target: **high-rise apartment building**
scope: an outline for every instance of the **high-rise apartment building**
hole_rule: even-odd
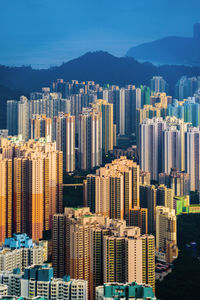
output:
[[[139,227],[126,226],[126,221],[112,220],[99,214],[91,214],[88,208],[77,209],[65,208],[65,215],[54,215],[55,228],[53,226],[53,251],[55,258],[52,266],[56,268],[55,276],[59,276],[64,272],[75,278],[87,280],[89,285],[89,299],[95,298],[95,287],[107,281],[114,282],[117,280],[124,282],[139,279],[143,282],[151,284],[154,288],[155,280],[155,266],[154,257],[155,241],[153,236],[147,235],[141,235]],[[64,248],[62,260],[59,255]],[[132,258],[137,256],[137,261]]]
[[[148,216],[148,233],[155,233],[156,229],[156,208],[157,194],[157,190],[155,186],[153,185],[141,185],[140,188],[140,207],[143,208],[147,208]]]
[[[157,250],[162,252],[166,252],[167,262],[171,262],[176,258],[177,254],[177,238],[176,221],[176,217],[175,210],[168,207],[161,206],[157,206],[156,209],[156,248]],[[175,257],[172,256],[173,253],[175,253]],[[171,251],[174,250],[176,251]]]
[[[150,172],[145,172],[140,170],[140,185],[150,185]]]
[[[53,120],[54,116],[58,116],[59,112],[68,113],[72,112],[71,111],[71,103],[69,99],[63,99],[61,98],[61,94],[57,93],[46,93],[44,92],[36,99],[33,100],[32,97],[29,103],[30,115],[29,113],[30,118],[35,114],[42,115],[46,115],[47,118],[51,118]]]
[[[173,209],[173,203],[174,193],[173,189],[169,188],[168,188],[164,185],[159,185],[157,188],[157,205],[167,207],[171,209]]]
[[[174,193],[173,189],[168,188],[164,185],[155,186],[153,185],[140,185],[140,204],[141,208],[146,208],[148,217],[147,216],[148,224],[148,233],[155,233],[156,231],[156,205],[168,207],[169,209],[173,209],[174,205],[173,201]]]
[[[82,113],[79,116],[79,168],[84,170],[91,169],[95,167],[100,166],[102,162],[102,114],[94,109],[84,109]]]
[[[180,80],[177,82],[176,87],[176,95],[177,99],[181,100],[185,99],[189,97],[192,97],[197,90],[200,86],[200,78],[198,77],[193,77],[189,78],[185,76],[182,76]]]
[[[142,171],[149,172],[151,173],[151,179],[153,180],[157,180],[158,178],[158,173],[160,173],[162,169],[162,158],[161,154],[162,146],[162,131],[165,129],[166,125],[162,118],[154,118],[152,119],[145,119],[141,125],[140,123],[140,136],[141,140],[140,141],[140,166]]]
[[[18,101],[14,100],[8,100],[7,103],[7,124],[8,134],[11,135],[17,135],[18,133]]]
[[[154,76],[151,80],[151,91],[154,92],[161,92],[161,93],[169,91],[168,90],[168,85],[166,81],[160,76]]]
[[[54,117],[54,140],[56,140],[56,146],[57,150],[59,150],[63,152],[63,170],[66,172],[73,172],[75,169],[75,117],[70,115],[70,114],[59,113],[58,117]]]
[[[97,99],[97,94],[93,92],[88,94],[82,93],[77,93],[73,94],[69,97],[71,105],[71,115],[75,116],[75,130],[76,136],[78,135],[79,125],[79,115],[82,113],[83,109],[90,107],[90,105],[96,101]]]
[[[139,166],[133,161],[129,160],[125,157],[121,157],[113,161],[109,164],[106,164],[105,167],[101,168],[96,171],[96,175],[88,175],[86,180],[84,183],[84,205],[90,207],[92,212],[100,213],[111,218],[124,219],[129,223],[129,210],[135,207],[139,207]]]
[[[12,192],[13,192],[12,185],[12,177],[13,179],[12,172],[12,161],[11,159],[7,159],[1,160],[0,158],[0,201],[1,205],[0,212],[0,244],[3,243],[6,237],[11,237],[12,235],[12,209],[13,205]]]
[[[176,196],[180,196],[189,195],[190,193],[190,178],[189,174],[184,172],[180,172],[176,169],[171,169],[171,170],[170,174],[162,173],[159,174],[159,184],[163,184],[169,188],[173,189],[174,195]]]
[[[163,119],[166,115],[166,113],[167,109],[163,107],[160,103],[156,103],[155,106],[155,107],[151,105],[144,105],[144,107],[136,110],[136,143],[139,151],[140,149],[140,143],[141,139],[140,132],[140,124],[147,118],[151,119],[154,117],[163,117]]]
[[[53,244],[52,251],[52,262],[54,269],[54,273],[55,277],[57,277],[61,278],[68,273],[69,275],[69,257],[66,256],[66,243],[67,233],[69,236],[69,232],[66,232],[66,216],[63,214],[56,214],[53,216],[52,237],[52,246]]]
[[[194,127],[194,128],[187,129],[189,130],[185,133],[185,160],[186,172],[189,174],[190,178],[190,190],[195,191],[195,190],[199,191],[200,189],[200,138],[200,129]]]
[[[150,97],[150,105],[153,105],[155,107],[158,105],[164,108],[167,108],[168,105],[172,103],[172,96],[166,96],[168,95],[164,92],[154,92]]]
[[[181,171],[181,154],[180,156],[181,151],[180,146],[181,148],[181,143],[180,139],[181,139],[180,135],[180,131],[176,129],[175,125],[174,127],[167,128],[167,129],[163,131],[162,139],[163,139],[162,143],[163,143],[162,147],[163,151],[162,153],[163,157],[163,172],[169,174],[171,169],[172,168],[176,168]]]
[[[122,100],[120,101],[120,96],[120,91],[118,86],[112,86],[111,89],[107,89],[103,91],[103,99],[104,99],[109,103],[113,104],[113,123],[116,124],[116,134],[118,135],[120,132],[120,102],[121,102],[121,106],[122,104]],[[122,115],[124,115],[124,110],[126,109],[123,109],[123,111]]]
[[[20,100],[18,103],[18,134],[21,135],[23,140],[28,140],[29,138],[29,101],[26,97],[22,96],[21,95]]]
[[[15,139],[11,140],[3,139],[1,141],[2,146],[1,148],[0,165],[2,176],[0,181],[2,185],[1,194],[3,206],[2,213],[0,236],[1,243],[7,237],[11,236],[13,232],[26,232],[35,240],[42,239],[43,231],[51,228],[53,215],[57,212],[63,212],[62,194],[63,174],[63,157],[61,151],[56,151],[56,143],[47,143],[43,140],[38,141],[30,140],[27,142],[21,142]]]
[[[30,120],[30,138],[33,139],[38,139],[42,137],[47,139],[50,143],[52,139],[52,120],[44,115],[33,115],[31,119]]]
[[[133,208],[131,208],[129,214],[129,222],[130,226],[136,226],[140,228],[142,234],[147,234],[148,232],[148,212],[147,208],[143,208],[135,207]]]
[[[113,104],[109,103],[105,100],[103,100],[99,99],[98,101],[97,99],[93,105],[93,107],[97,109],[98,112],[101,112],[102,118],[102,149],[106,154],[107,152],[113,150],[114,137],[113,126]]]
[[[140,125],[140,163],[142,171],[147,171],[151,172],[151,179],[158,181],[158,173],[163,172],[169,175],[171,168],[177,168],[179,172],[185,170],[185,134],[189,128],[189,124],[184,122],[183,120],[179,120],[175,117],[166,117],[165,121],[161,118],[145,119]]]
[[[124,88],[120,88],[117,86],[111,86],[109,89],[103,90],[103,99],[112,104],[113,104],[114,125],[116,123],[116,134],[131,136],[129,135],[135,134],[136,130],[136,110],[143,106],[142,102],[145,97],[144,94],[145,93],[141,88],[137,88],[133,85],[129,85]]]

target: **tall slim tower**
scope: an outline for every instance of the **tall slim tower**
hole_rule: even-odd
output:
[[[18,103],[18,134],[22,135],[22,139],[24,140],[28,140],[29,138],[29,102],[27,98],[21,95],[20,100]]]
[[[170,174],[171,168],[176,168],[181,171],[181,135],[180,131],[176,129],[177,128],[172,126],[164,131],[163,132],[163,137],[162,135],[163,141],[163,146],[162,144],[163,150],[163,172],[169,174]]]
[[[54,118],[54,134],[55,132],[54,138],[56,141],[56,145],[57,149],[63,151],[63,170],[66,172],[73,172],[75,169],[75,116],[71,116],[70,114],[59,113],[59,115],[58,116]]]
[[[8,159],[1,160],[0,158],[0,201],[1,205],[0,212],[0,244],[4,243],[6,237],[11,237],[12,235],[12,204],[13,206],[12,199],[12,160]]]
[[[33,116],[30,120],[30,124],[31,128],[30,137],[32,139],[38,139],[42,137],[43,137],[47,138],[48,142],[51,142],[52,138],[52,122],[51,118],[48,118],[44,115],[33,115]]]
[[[17,135],[18,133],[18,101],[14,100],[8,100],[7,103],[7,124],[8,134],[11,135]]]
[[[170,263],[176,258],[178,253],[177,243],[177,239],[176,218],[176,214],[174,209],[169,209],[171,208],[161,206],[157,206],[156,209],[156,248],[158,251],[165,252],[166,254],[166,261]]]
[[[96,175],[88,175],[86,181],[84,181],[84,204],[86,207],[90,207],[92,212],[100,213],[104,215],[115,219],[116,218],[123,220],[124,218],[129,224],[129,212],[131,208],[138,207],[140,206],[139,181],[140,181],[139,174],[139,165],[131,160],[129,160],[123,156],[118,159],[112,161],[112,163],[108,164],[101,168],[96,171]]]
[[[141,185],[140,188],[140,206],[143,208],[147,208],[148,212],[148,233],[155,233],[156,227],[156,205],[157,195],[157,191],[154,185]]]
[[[55,213],[63,212],[63,194],[62,190],[63,178],[63,159],[61,151],[56,151],[56,143],[46,143],[45,140],[38,141],[30,140],[26,142],[19,141],[15,144],[16,139],[10,140],[4,139],[0,150],[1,154],[0,159],[2,176],[0,182],[3,186],[0,190],[0,194],[2,198],[2,219],[2,223],[1,227],[5,229],[3,224],[6,219],[6,231],[4,230],[5,237],[9,237],[12,233],[27,232],[33,239],[37,241],[43,237],[43,231],[52,228],[52,218]]]
[[[65,239],[66,235],[66,217],[64,214],[56,214],[53,216],[52,237],[52,262],[54,269],[54,276],[58,278],[62,278],[63,277],[67,274],[65,262],[67,263],[69,259],[70,258],[66,256],[66,243]]]
[[[166,81],[160,76],[154,76],[151,80],[151,91],[154,92],[161,92],[161,93],[169,91],[168,90],[168,85]]]
[[[101,113],[93,109],[84,109],[82,113],[79,116],[79,168],[84,170],[91,169],[97,166],[100,166],[102,162],[102,118]]]
[[[199,191],[200,189],[200,132],[199,128],[195,128],[188,129],[188,130],[185,134],[185,159],[186,163],[185,164],[186,168],[186,172],[189,173],[190,179],[190,190],[195,191],[195,190]]]
[[[141,125],[140,123],[140,135],[141,139],[140,142],[140,162],[141,170],[146,172],[150,172],[151,174],[151,179],[154,180],[158,180],[158,175],[162,170],[162,158],[161,154],[162,148],[162,132],[166,126],[166,124],[163,120],[162,118],[154,118],[152,119],[145,119]]]
[[[144,282],[152,286],[154,293],[155,291],[155,237],[152,235],[144,235],[143,237],[142,235],[143,241],[142,249],[143,259],[143,281],[141,282]]]
[[[23,232],[28,232],[28,209],[29,187],[29,160],[26,158],[14,158],[14,186],[13,203],[15,208],[13,212],[13,222],[14,232],[18,233]]]
[[[157,191],[157,205],[167,207],[171,209],[173,209],[174,203],[174,193],[173,189],[169,188],[168,188],[164,185],[162,184],[158,186]]]
[[[109,103],[105,100],[99,100],[101,99],[97,100],[93,106],[94,107],[102,114],[102,151],[103,149],[104,153],[108,153],[108,151],[113,150],[113,143],[114,139],[113,132],[113,104]]]

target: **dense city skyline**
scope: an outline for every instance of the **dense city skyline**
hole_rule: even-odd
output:
[[[2,43],[0,49],[0,300],[129,300],[180,300],[184,299],[199,300],[200,262],[200,36],[199,0],[127,0],[123,1],[61,0],[9,0],[0,4],[0,39]]]
[[[163,283],[167,274],[174,274],[172,267],[184,254],[187,248],[189,257],[198,257],[198,242],[191,240],[180,248],[180,217],[199,216],[200,172],[199,160],[200,152],[200,77],[192,77],[182,76],[175,84],[176,99],[170,95],[168,82],[161,76],[154,75],[149,82],[149,86],[128,84],[122,87],[115,85],[102,85],[94,81],[85,81],[57,79],[52,84],[19,99],[7,100],[6,113],[6,128],[0,130],[0,296],[6,295],[21,296],[27,300],[42,296],[49,300],[59,299],[64,300],[89,300],[115,298],[119,292],[137,296],[144,300],[159,298],[159,284]],[[166,300],[162,296],[162,290],[160,300]]]

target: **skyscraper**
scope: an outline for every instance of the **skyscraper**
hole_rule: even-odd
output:
[[[163,159],[163,172],[169,174],[171,169],[172,168],[176,168],[181,171],[181,135],[180,131],[176,129],[177,128],[172,126],[163,131],[162,136],[162,145],[163,153],[162,151]]]
[[[169,188],[168,188],[164,185],[159,185],[157,189],[157,205],[167,207],[171,209],[173,209],[174,204],[173,203],[174,193],[173,189]]]
[[[101,168],[96,171],[96,175],[88,175],[86,180],[84,183],[85,206],[89,206],[93,212],[100,213],[111,218],[117,218],[122,220],[124,219],[129,223],[129,210],[135,207],[139,207],[139,166],[133,161],[129,160],[125,157],[121,157],[113,161],[109,164],[106,164],[105,167]]]
[[[42,137],[46,138],[50,143],[52,139],[52,120],[44,115],[33,115],[31,119],[30,120],[30,129],[31,127],[30,134],[30,138],[33,139],[38,139]]]
[[[73,172],[75,169],[75,117],[70,115],[70,114],[59,113],[58,117],[54,117],[54,139],[56,140],[56,144],[57,150],[63,151],[63,170],[66,172]]]
[[[102,117],[101,113],[93,109],[84,109],[82,113],[79,116],[79,168],[84,170],[91,169],[97,166],[100,166],[102,162]]]
[[[160,173],[159,176],[159,184],[163,184],[167,186],[169,188],[173,189],[174,195],[176,196],[180,196],[189,195],[190,193],[190,178],[189,174],[184,172],[180,172],[176,169],[171,169],[171,170],[170,174]]]
[[[151,80],[151,91],[156,92],[167,92],[168,90],[168,85],[166,81],[160,76],[154,76]]]
[[[157,103],[156,102],[155,107],[151,105],[144,105],[144,107],[136,110],[136,143],[139,151],[140,149],[140,143],[141,139],[140,132],[140,123],[141,123],[147,118],[151,119],[154,117],[161,117],[165,118],[165,117],[167,113],[167,107],[163,107],[163,105],[159,103]]]
[[[156,187],[153,185],[141,185],[140,188],[140,204],[141,208],[147,208],[148,214],[148,233],[155,233],[156,227],[156,210],[157,192]]]
[[[161,154],[162,146],[162,132],[166,126],[166,124],[163,120],[162,118],[155,118],[151,119],[145,119],[141,125],[140,123],[140,139],[141,137],[140,144],[140,166],[142,171],[149,172],[151,173],[151,179],[153,180],[157,180],[158,178],[158,173],[160,173],[162,169],[162,158]]]
[[[13,204],[12,197],[12,160],[8,159],[1,160],[1,157],[0,160],[0,201],[1,205],[0,214],[0,243],[1,245],[4,241],[6,237],[11,237],[12,235],[12,208]]]
[[[156,209],[156,248],[157,250],[162,252],[166,252],[166,259],[168,262],[172,262],[176,257],[172,257],[171,253],[173,249],[174,246],[175,250],[175,256],[177,256],[177,238],[176,221],[176,217],[175,210],[173,209],[168,208],[170,207],[157,206]],[[171,248],[170,246],[171,243]]]
[[[21,95],[20,100],[18,103],[18,134],[22,135],[22,139],[24,140],[28,140],[29,138],[29,101],[26,97],[22,96]]]
[[[107,281],[111,282],[120,281],[124,282],[136,279],[149,284],[154,288],[155,278],[154,252],[155,248],[155,241],[153,236],[145,235],[141,235],[140,228],[131,226],[126,227],[126,221],[112,220],[99,214],[91,214],[88,208],[75,209],[65,208],[65,212],[64,216],[65,222],[65,231],[63,231],[63,220],[61,216],[55,215],[54,218],[56,228],[53,231],[53,246],[57,259],[53,261],[53,266],[57,269],[56,275],[63,271],[63,262],[64,264],[64,269],[66,273],[75,278],[88,280],[89,290],[89,299],[95,298],[95,287]],[[59,251],[59,244],[63,249],[63,242],[65,246],[64,262],[58,259]]]
[[[185,133],[185,159],[186,163],[185,164],[186,168],[186,172],[189,174],[190,178],[190,190],[195,191],[195,190],[199,191],[200,189],[200,129],[194,127],[194,128],[187,129],[189,130]]]
[[[21,142],[15,139],[11,140],[3,139],[2,142],[0,162],[2,167],[1,171],[3,176],[1,177],[2,187],[1,191],[2,195],[2,202],[4,207],[2,210],[2,223],[2,240],[6,237],[12,235],[12,230],[15,232],[27,232],[34,240],[38,240],[42,238],[44,230],[48,230],[52,225],[52,216],[57,212],[63,212],[62,194],[63,172],[63,161],[62,152],[56,151],[56,147],[55,143],[49,143],[30,140],[27,142]]]
[[[17,135],[18,133],[18,101],[14,100],[8,100],[7,103],[7,124],[8,134],[11,135]]]
[[[109,103],[105,100],[99,100],[101,99],[97,100],[96,101],[94,105],[93,103],[93,107],[97,109],[102,115],[102,149],[106,154],[109,151],[113,150],[114,135],[113,130],[113,104]]]
[[[130,214],[129,219],[129,225],[132,226],[136,226],[140,228],[142,234],[147,234],[148,232],[148,210],[147,208],[143,208],[135,207],[136,208],[131,208],[129,214]]]

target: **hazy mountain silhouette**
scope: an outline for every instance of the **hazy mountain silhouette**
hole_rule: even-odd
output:
[[[170,65],[156,66],[150,63],[141,63],[130,57],[124,57],[118,58],[106,52],[99,51],[97,52],[89,52],[82,56],[76,59],[74,59],[57,67],[53,67],[48,69],[36,70],[31,68],[30,66],[26,67],[10,67],[0,66],[0,84],[5,86],[12,90],[15,89],[22,90],[25,92],[38,91],[45,86],[51,86],[52,82],[58,78],[62,78],[67,81],[73,79],[81,80],[85,81],[89,80],[93,80],[101,84],[108,83],[123,86],[131,83],[137,85],[143,84],[150,85],[150,79],[155,75],[161,75],[166,79],[170,86],[171,90],[170,92],[173,93],[174,86],[182,75],[192,76],[196,76],[200,74],[200,67],[172,66]]]
[[[149,82],[153,70],[156,69],[153,65],[146,63],[142,64],[131,58],[124,57],[120,58],[114,56],[106,52],[100,51],[95,52],[89,52],[82,56],[65,63],[60,66],[47,69],[39,70],[32,69],[30,66],[26,67],[10,67],[0,66],[0,83],[13,89],[23,89],[29,92],[39,90],[45,86],[49,86],[52,82],[58,78],[63,78],[67,80],[75,79],[84,81],[89,80],[94,80],[97,82],[102,84],[107,83],[123,85],[134,81],[137,85],[143,82]]]
[[[153,63],[160,64],[170,64],[183,65],[200,66],[200,25],[195,23],[194,28],[194,32],[193,37],[189,38],[172,36],[173,37],[168,37],[164,38],[148,43],[143,44],[129,49],[126,55],[142,61],[149,61]]]
[[[93,80],[98,83],[103,84],[107,83],[112,84],[116,84],[120,86],[124,86],[127,84],[134,84],[138,86],[142,84],[149,85],[150,83],[150,79],[155,75],[159,75],[164,77],[168,83],[170,88],[170,95],[174,95],[174,88],[176,83],[183,75],[190,76],[198,76],[200,73],[200,67],[172,66],[166,65],[160,66],[156,66],[150,63],[141,63],[130,57],[126,57],[118,58],[106,52],[99,51],[97,52],[90,52],[78,58],[65,63],[60,66],[42,70],[36,70],[29,67],[10,67],[0,66],[0,114],[1,114],[2,110],[6,111],[6,99],[19,98],[20,94],[26,94],[35,91],[40,91],[42,87],[49,86],[58,78],[62,78],[67,81],[68,80],[75,79],[84,81]],[[2,121],[0,126],[6,128],[5,120]]]

